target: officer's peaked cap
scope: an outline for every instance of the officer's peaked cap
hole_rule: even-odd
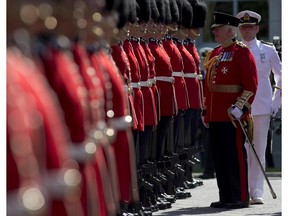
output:
[[[241,19],[242,23],[240,23],[240,25],[249,24],[258,24],[261,20],[261,16],[257,13],[253,11],[247,10],[245,10],[240,12],[235,16],[240,19]]]
[[[229,25],[233,26],[238,27],[238,26],[241,21],[241,20],[236,17],[229,14],[224,13],[220,12],[216,12],[212,13],[214,14],[214,24],[210,27],[213,28],[224,25]]]

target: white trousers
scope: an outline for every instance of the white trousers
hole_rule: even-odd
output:
[[[264,176],[259,165],[259,164],[253,154],[251,147],[248,143],[245,143],[246,151],[247,151],[248,169],[248,179],[249,189],[250,195],[252,199],[261,198],[263,198],[263,186],[265,177]],[[269,128],[270,119],[270,115],[269,114],[267,115],[257,115],[253,116],[254,122],[254,148],[264,169],[265,169],[265,155],[267,143],[267,136]]]

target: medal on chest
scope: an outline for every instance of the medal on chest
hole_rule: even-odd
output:
[[[229,51],[227,52],[223,52],[221,56],[220,55],[221,59],[220,57],[220,62],[231,62],[233,60],[234,52],[233,51]]]

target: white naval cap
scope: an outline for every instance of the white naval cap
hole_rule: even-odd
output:
[[[235,16],[238,18],[242,21],[239,25],[242,26],[240,25],[251,24],[258,24],[261,20],[261,16],[257,13],[253,11],[247,10],[245,10],[240,12]]]

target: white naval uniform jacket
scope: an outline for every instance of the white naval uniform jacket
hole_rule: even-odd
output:
[[[277,90],[273,92],[270,81],[270,72],[274,73],[275,86],[281,87],[282,83],[281,79],[282,69],[282,64],[279,57],[277,52],[274,46],[262,42],[256,39],[253,40],[248,42],[243,40],[243,43],[248,46],[254,57],[256,62],[257,71],[258,79],[258,86],[254,100],[252,104],[252,109],[251,111],[252,115],[256,115],[271,114],[271,110],[272,100],[273,100]],[[277,93],[278,100],[281,100],[280,96],[280,92]]]

